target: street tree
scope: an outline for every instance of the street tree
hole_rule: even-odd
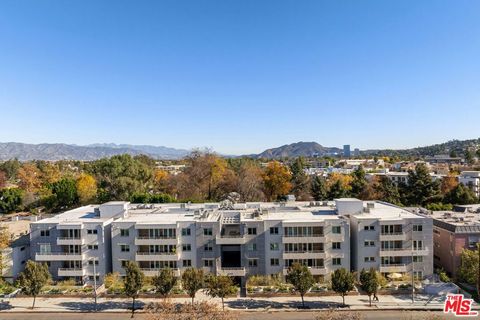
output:
[[[457,276],[460,281],[473,285],[477,283],[478,272],[479,268],[479,257],[477,251],[475,250],[463,249],[460,255],[460,265],[457,271]]]
[[[332,290],[342,296],[343,304],[345,307],[345,295],[350,291],[354,289],[355,276],[344,268],[341,268],[334,271],[331,275],[331,284]]]
[[[192,300],[192,304],[194,303],[194,299],[197,291],[203,288],[204,284],[204,274],[202,269],[189,268],[184,271],[182,275],[182,286]]]
[[[222,308],[224,311],[224,299],[228,296],[237,293],[237,288],[234,283],[231,277],[224,275],[210,275],[206,277],[205,285],[206,283],[206,293],[213,298],[217,297],[221,299],[222,303]]]
[[[328,194],[327,183],[324,177],[316,175],[317,176],[314,176],[311,182],[311,193],[314,200],[317,201],[327,200],[328,198]]]
[[[153,277],[152,282],[155,288],[156,292],[161,294],[163,298],[166,298],[170,293],[173,288],[176,284],[177,283],[177,279],[173,270],[169,268],[164,268],[159,271],[159,274]]]
[[[52,278],[48,270],[48,266],[44,263],[40,263],[29,260],[26,264],[24,272],[21,272],[17,279],[18,286],[20,287],[23,293],[29,296],[33,296],[32,310],[35,306],[36,298],[42,289],[48,282]]]
[[[299,263],[295,262],[288,269],[286,277],[287,282],[293,285],[294,289],[300,294],[302,302],[302,308],[305,308],[304,298],[305,294],[309,291],[315,282],[313,276],[307,266],[303,265]]]
[[[364,270],[363,268],[360,274],[360,285],[362,290],[368,295],[369,299],[369,304],[371,307],[371,298],[374,293],[376,293],[379,285],[379,283],[376,271],[373,267],[368,271]]]
[[[135,317],[134,316],[135,308],[135,301],[143,285],[144,281],[144,275],[137,264],[132,261],[127,261],[127,262],[124,268],[126,273],[124,279],[124,292],[128,297],[132,298],[132,309],[131,318]]]

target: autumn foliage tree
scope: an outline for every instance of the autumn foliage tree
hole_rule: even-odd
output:
[[[97,193],[97,185],[96,181],[94,177],[88,174],[83,173],[77,178],[76,183],[77,191],[79,200],[81,204],[86,204],[93,200],[96,197]]]
[[[34,192],[38,191],[41,186],[41,182],[40,177],[41,177],[41,173],[37,167],[34,163],[24,163],[19,169],[17,175],[19,182],[19,186],[24,190],[30,192]]]
[[[290,191],[292,187],[291,183],[290,183],[292,176],[288,168],[277,161],[271,161],[267,166],[262,176],[263,177],[264,191],[266,197],[268,201],[276,200],[282,196],[287,195]]]

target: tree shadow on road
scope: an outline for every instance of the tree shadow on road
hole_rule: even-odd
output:
[[[114,310],[120,310],[122,309],[127,311],[131,309],[131,303],[127,302],[104,301],[97,303],[97,311]],[[80,311],[95,311],[95,302],[62,302],[58,305],[69,310]],[[136,301],[135,306],[135,310],[142,310],[146,304],[140,301]]]
[[[258,298],[256,299],[240,299],[224,302],[228,307],[234,309],[241,309],[246,310],[253,309],[283,309],[287,308],[294,309],[302,309],[302,305],[301,301],[290,301],[280,302],[268,300],[263,300]],[[306,308],[313,309],[343,308],[343,305],[340,303],[325,301],[305,301]]]

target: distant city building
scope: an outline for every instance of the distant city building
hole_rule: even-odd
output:
[[[359,148],[355,148],[354,151],[354,156],[356,157],[360,156],[360,152]]]
[[[480,197],[480,171],[465,171],[461,172],[458,178],[459,183],[461,183],[468,187],[475,193],[476,197]]]
[[[351,156],[350,145],[344,145],[343,148],[343,156],[345,157],[349,157]]]
[[[460,157],[451,157],[448,155],[436,155],[432,157],[425,157],[425,161],[429,163],[443,163],[456,164],[460,164],[464,162],[464,159]]]

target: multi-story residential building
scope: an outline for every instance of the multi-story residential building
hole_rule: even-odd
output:
[[[480,217],[478,212],[474,212],[466,211],[462,212],[448,211],[434,211],[428,215],[433,218],[434,230],[433,229],[434,253],[434,265],[445,270],[450,276],[455,277],[457,273],[457,269],[460,265],[460,258],[461,252],[465,249],[475,250],[480,240]]]
[[[433,228],[432,219],[411,212],[393,205],[381,202],[363,202],[352,198],[351,211],[355,211],[350,217],[352,240],[352,269],[357,270],[375,268],[385,275],[392,273],[407,274],[413,274],[417,278],[423,278],[433,274],[433,252],[432,233]]]
[[[293,202],[285,204],[265,203],[250,203],[238,204],[225,208],[220,208],[219,204],[196,204],[192,205],[172,204],[145,206],[131,206],[128,216],[114,221],[112,225],[112,248],[113,270],[122,273],[124,261],[132,260],[137,262],[147,275],[155,275],[160,268],[167,266],[176,270],[179,275],[184,268],[191,267],[204,268],[206,272],[229,275],[241,278],[251,275],[262,274],[285,274],[288,266],[297,261],[305,264],[310,267],[313,275],[320,279],[339,267],[350,268],[350,236],[348,219],[336,214],[333,204]]]
[[[163,267],[173,268],[178,276],[188,267],[202,268],[207,272],[234,276],[241,284],[250,275],[286,274],[287,268],[296,261],[307,265],[317,280],[321,281],[337,268],[355,269],[375,267],[384,273],[415,271],[418,277],[432,274],[432,228],[431,219],[416,215],[392,205],[378,202],[365,202],[355,199],[338,199],[334,201],[314,202],[254,203],[166,204],[131,204],[127,202],[112,202],[82,207],[31,224],[31,255],[34,260],[48,263],[50,271],[55,279],[73,278],[82,283],[91,283],[96,274],[98,283],[102,283],[104,274],[114,271],[123,274],[125,261],[136,261],[147,276],[153,276]]]
[[[105,274],[111,271],[111,224],[115,218],[121,217],[128,212],[128,202],[110,202],[97,206],[90,205],[71,210],[53,217],[30,223],[30,245],[31,259],[37,261],[46,263],[53,278],[57,280],[71,278],[80,283],[92,283],[95,279],[101,283]]]
[[[458,181],[466,186],[467,186],[474,192],[477,197],[480,197],[480,171],[462,171],[458,177]]]

